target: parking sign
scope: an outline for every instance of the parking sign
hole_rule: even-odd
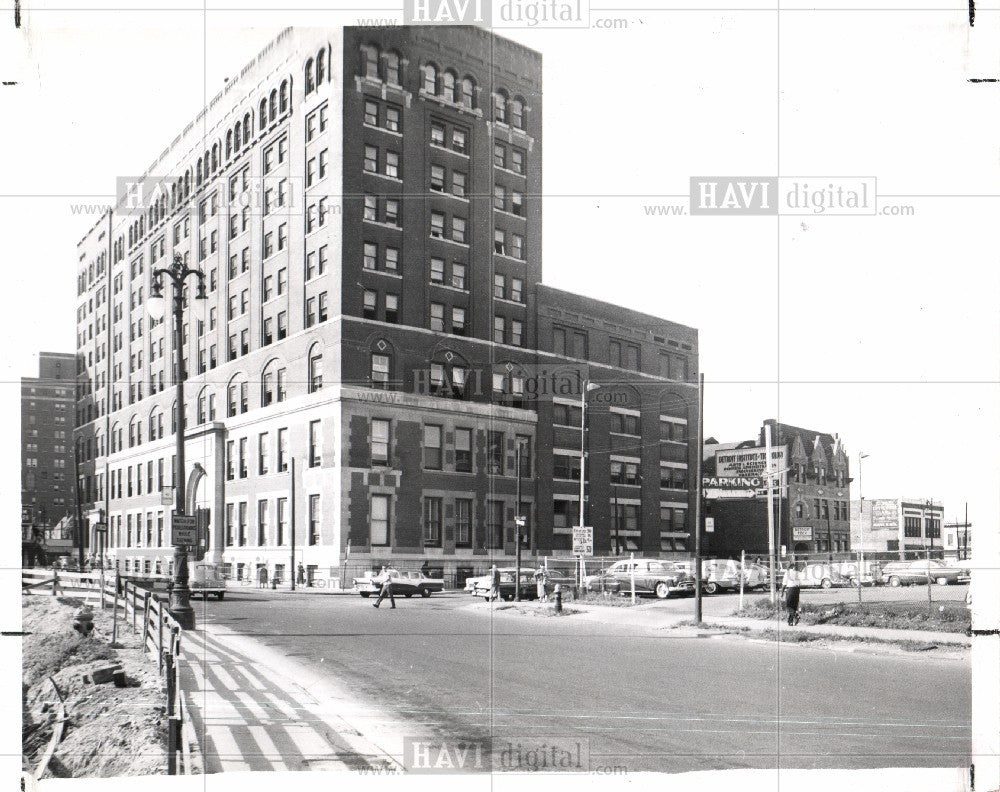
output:
[[[574,555],[590,557],[593,556],[593,528],[588,526],[583,527],[577,526],[573,526],[573,547],[572,551]]]

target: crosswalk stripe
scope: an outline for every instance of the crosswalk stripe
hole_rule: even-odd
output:
[[[273,770],[278,771],[294,769],[283,760],[283,755],[269,735],[268,730],[264,727],[251,725],[249,728],[252,735],[260,747],[264,756],[271,764]]]
[[[229,772],[249,769],[242,752],[229,727],[221,727],[209,730],[208,737],[214,747],[215,751],[207,751],[209,760],[213,758],[223,772]]]
[[[235,694],[236,698],[244,705],[252,717],[259,721],[271,721],[271,716],[257,702],[250,694],[236,689]]]
[[[216,676],[225,688],[231,691],[239,690],[239,686],[235,679],[231,676],[221,664],[213,666],[210,670]]]

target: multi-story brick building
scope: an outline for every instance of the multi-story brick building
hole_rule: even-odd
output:
[[[769,419],[762,425],[758,439],[736,444],[706,443],[705,476],[724,473],[715,466],[720,453],[727,455],[740,454],[761,456],[768,426],[771,432],[772,458],[782,484],[774,489],[775,552],[784,546],[787,554],[839,553],[850,551],[850,487],[849,462],[839,436],[793,426]],[[766,497],[759,496],[752,499],[716,500],[707,505],[706,516],[714,520],[714,530],[705,534],[706,554],[722,557],[739,557],[742,550],[751,555],[768,556],[768,518]]]
[[[588,513],[598,553],[625,546],[648,553],[681,552],[690,533],[696,426],[697,331],[541,285],[542,64],[539,53],[475,27],[287,30],[245,67],[147,170],[142,194],[133,186],[79,244],[80,481],[93,514],[109,514],[109,555],[131,569],[166,569],[170,515],[161,493],[172,481],[175,422],[171,317],[151,323],[145,312],[152,272],[176,256],[204,272],[210,307],[204,324],[190,317],[183,327],[187,380],[188,510],[207,510],[207,554],[242,576],[264,566],[283,577],[290,571],[293,518],[299,562],[316,575],[338,577],[350,566],[411,560],[461,575],[516,549],[513,518],[520,509],[528,518],[529,554],[569,553],[571,527],[579,521],[580,403],[586,380],[602,386],[588,394]],[[523,448],[520,483],[514,461]]]
[[[74,516],[76,502],[73,457],[73,440],[75,400],[76,356],[72,354],[40,352],[38,377],[21,378],[21,398],[22,542],[48,541],[62,537],[53,535],[53,529],[65,518]]]

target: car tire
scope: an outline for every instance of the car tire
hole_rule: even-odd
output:
[[[888,582],[891,587],[900,587],[902,582],[899,577],[895,576],[891,576]]]
[[[821,587],[824,589],[828,589],[832,587],[832,581],[828,578],[824,578],[821,582]]]
[[[654,589],[656,597],[660,599],[666,599],[669,595],[669,590],[668,586],[665,582],[661,581],[656,584]]]
[[[404,595],[405,598],[410,598],[413,596],[413,592],[406,592]]]
[[[938,577],[935,582],[939,585],[948,585],[949,581],[946,577]]]
[[[718,589],[717,585],[713,582],[709,582],[704,585],[704,592],[710,595],[715,594]]]
[[[421,589],[420,593],[422,597],[426,598],[431,596],[431,592],[430,590],[425,588],[426,589]]]
[[[360,596],[363,598],[367,598],[370,596],[370,592],[360,592]]]

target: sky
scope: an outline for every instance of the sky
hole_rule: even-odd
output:
[[[995,234],[999,169],[997,87],[967,81],[994,72],[999,16],[983,11],[971,32],[959,3],[954,11],[798,10],[786,3],[781,16],[750,2],[747,10],[595,10],[591,16],[625,20],[615,28],[504,31],[544,54],[544,282],[698,328],[705,379],[705,435],[726,441],[754,438],[766,417],[841,435],[854,469],[863,450],[865,498],[913,496],[944,501],[946,522],[960,517],[967,501],[973,530],[996,529],[1000,515],[1000,281]],[[140,174],[238,70],[286,25],[355,25],[361,11],[247,11],[254,3],[240,2],[240,10],[66,11],[33,4],[24,35],[0,39],[5,81],[14,72],[19,84],[5,87],[0,221],[9,281],[0,292],[4,344],[2,404],[15,408],[18,378],[35,374],[38,350],[74,350],[76,244],[99,217],[73,213],[73,205],[108,202],[116,174]],[[657,206],[686,206],[691,176],[801,176],[816,184],[832,177],[875,177],[879,208],[912,207],[912,214],[854,217],[837,215],[725,217],[656,214]],[[16,465],[14,426],[7,426],[5,469]]]

